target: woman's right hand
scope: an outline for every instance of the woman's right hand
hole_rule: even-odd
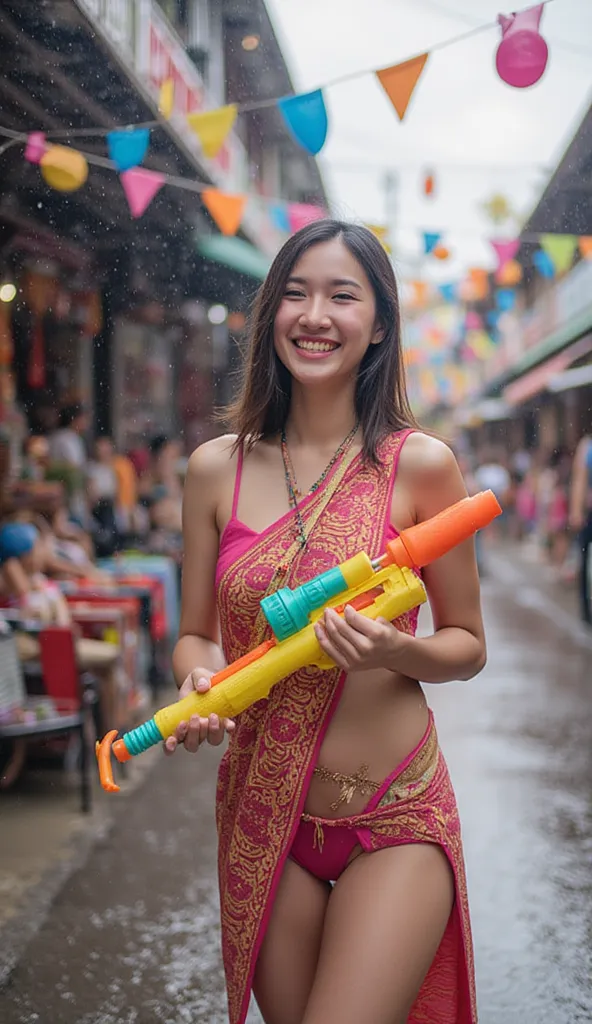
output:
[[[190,752],[196,752],[201,744],[205,741],[212,745],[217,746],[221,744],[226,733],[231,733],[235,727],[235,723],[230,719],[220,719],[216,714],[212,714],[207,718],[201,718],[197,715],[193,715],[187,722],[181,722],[173,734],[166,739],[164,745],[164,752],[168,755],[173,753],[181,743]],[[187,677],[179,689],[179,700],[195,692],[206,693],[211,687],[210,680],[214,672],[197,666]]]

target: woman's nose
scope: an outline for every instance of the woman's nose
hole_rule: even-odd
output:
[[[325,303],[321,298],[317,300],[310,300],[300,314],[300,322],[303,326],[316,327],[330,327],[331,321]]]

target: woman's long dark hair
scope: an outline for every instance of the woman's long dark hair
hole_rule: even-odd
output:
[[[355,393],[355,408],[362,429],[364,457],[376,464],[378,444],[387,434],[408,427],[417,426],[408,402],[400,340],[400,313],[397,287],[393,269],[384,249],[374,234],[364,227],[335,220],[322,220],[307,226],[290,237],[276,256],[255,301],[250,324],[249,344],[238,398],[224,411],[224,417],[237,435],[236,447],[245,443],[248,449],[259,440],[276,436],[285,425],[289,411],[291,394],[291,376],[275,352],[274,341],[274,322],[289,278],[296,263],[308,249],[315,245],[339,238],[364,270],[371,284],[375,296],[377,321],[384,334],[381,343],[369,345],[358,371]]]

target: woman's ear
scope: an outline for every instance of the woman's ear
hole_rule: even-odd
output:
[[[380,344],[384,339],[386,331],[385,328],[381,324],[377,323],[375,326],[374,334],[371,340],[371,344]]]

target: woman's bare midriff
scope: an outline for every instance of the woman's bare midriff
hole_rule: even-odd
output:
[[[374,670],[349,674],[346,678],[341,697],[321,746],[317,763],[330,771],[355,776],[363,764],[368,766],[367,779],[379,784],[393,772],[422,739],[428,724],[428,709],[423,691],[419,683],[397,673]],[[338,810],[330,807],[340,796],[340,786],[336,782],[323,780],[313,774],[304,807],[305,813],[318,817],[336,819],[360,813],[368,803],[371,793],[355,791],[348,803],[342,803]]]

